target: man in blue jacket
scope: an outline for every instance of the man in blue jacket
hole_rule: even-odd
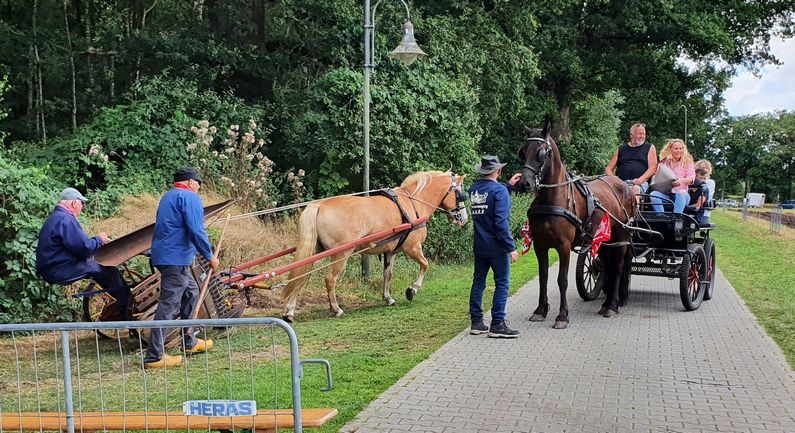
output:
[[[100,265],[92,258],[101,246],[109,241],[107,234],[102,232],[93,237],[87,236],[76,219],[81,212],[86,198],[74,188],[66,188],[62,192],[58,203],[41,228],[36,251],[36,269],[40,276],[49,283],[62,285],[88,278],[92,279],[116,300],[121,319],[130,318],[127,309],[130,294],[129,289],[116,267]]]
[[[511,202],[509,189],[522,177],[520,173],[514,174],[506,185],[496,181],[502,173],[502,169],[506,164],[500,162],[496,156],[483,156],[480,164],[476,164],[475,169],[481,176],[469,189],[474,227],[474,273],[470,296],[470,309],[471,327],[470,334],[477,335],[485,333],[494,338],[516,338],[520,333],[508,327],[505,321],[505,312],[509,289],[510,263],[517,261],[518,257],[509,225]],[[483,323],[482,299],[486,284],[486,279],[489,269],[493,270],[495,289],[492,305],[491,321],[490,328]]]
[[[158,207],[151,249],[151,261],[161,274],[161,283],[159,300],[154,320],[173,320],[177,315],[182,319],[191,319],[195,308],[199,308],[198,304],[199,288],[190,270],[197,250],[209,261],[210,266],[215,270],[220,262],[212,254],[211,246],[204,227],[204,209],[200,198],[197,194],[202,181],[197,171],[192,168],[184,168],[175,171],[173,188],[162,197]],[[144,364],[145,368],[163,368],[180,365],[182,361],[182,356],[171,356],[164,353],[164,336],[168,335],[169,329],[152,328]],[[191,328],[182,328],[182,337],[186,353],[198,353],[211,349],[213,345],[212,341],[195,338]]]

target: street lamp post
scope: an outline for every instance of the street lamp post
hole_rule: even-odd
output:
[[[378,0],[372,8],[370,0],[364,0],[364,103],[363,126],[364,141],[363,154],[363,191],[369,196],[370,184],[369,154],[370,138],[370,106],[371,102],[370,89],[370,79],[374,66],[374,20],[376,9],[382,0]],[[400,44],[388,55],[399,60],[405,65],[409,65],[417,59],[426,55],[415,41],[413,26],[410,20],[410,13],[407,3],[403,0],[399,0],[405,8],[407,19],[403,26],[403,35]],[[369,256],[362,254],[362,274],[365,278],[369,278]]]

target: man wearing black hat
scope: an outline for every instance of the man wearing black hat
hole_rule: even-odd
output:
[[[49,283],[66,285],[90,277],[111,296],[115,299],[119,316],[107,318],[111,320],[124,320],[130,318],[127,309],[130,294],[130,290],[116,267],[100,265],[93,258],[101,246],[109,242],[107,234],[102,232],[91,238],[83,230],[77,219],[83,209],[83,205],[87,200],[80,192],[73,188],[67,188],[62,191],[58,204],[41,228],[36,250],[36,269],[40,276]]]
[[[173,188],[162,197],[158,207],[151,249],[151,261],[161,274],[160,296],[154,320],[172,320],[178,315],[183,319],[190,319],[198,305],[199,288],[191,272],[191,265],[198,250],[215,270],[220,262],[213,255],[210,243],[204,228],[204,212],[201,200],[197,193],[202,181],[197,171],[192,168],[184,168],[175,171]],[[146,368],[163,368],[180,365],[182,361],[182,356],[171,356],[164,353],[164,336],[168,334],[168,329],[152,328],[144,364]],[[188,353],[200,353],[213,347],[213,341],[194,338],[191,328],[182,328],[183,345]]]
[[[471,335],[487,333],[489,337],[500,338],[517,338],[519,332],[508,327],[505,321],[505,312],[509,289],[510,263],[517,261],[518,257],[509,225],[511,202],[509,190],[521,177],[520,173],[514,174],[506,185],[496,182],[506,164],[500,162],[497,156],[484,156],[479,164],[475,164],[475,171],[482,176],[469,188],[474,226],[474,271],[470,299]],[[486,284],[486,279],[489,269],[493,270],[495,289],[492,305],[491,324],[488,328],[483,322],[482,299]]]

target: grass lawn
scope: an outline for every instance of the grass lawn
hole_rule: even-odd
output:
[[[300,322],[296,326],[302,349],[302,357],[321,357],[330,360],[334,372],[335,388],[333,392],[322,393],[315,391],[323,384],[321,372],[309,370],[304,379],[304,407],[336,407],[341,414],[320,432],[332,432],[338,429],[411,369],[454,336],[469,326],[468,301],[472,270],[471,265],[433,267],[431,277],[412,303],[400,299],[396,307],[373,307],[352,312],[341,319],[319,318]],[[537,275],[537,263],[532,253],[522,257],[511,269],[511,287],[512,293]],[[392,287],[401,288],[409,286],[415,271],[409,271]],[[484,310],[490,307],[493,282],[484,296]]]
[[[401,293],[416,277],[416,265],[402,259],[397,262],[393,290],[397,303],[394,307],[382,306],[380,278],[367,285],[358,280],[353,262],[337,293],[349,292],[341,303],[347,314],[341,318],[331,317],[320,299],[312,299],[298,310],[296,325],[302,358],[324,358],[331,362],[335,384],[331,392],[320,392],[325,383],[325,375],[318,366],[307,365],[302,383],[303,408],[332,407],[339,410],[338,417],[317,432],[335,432],[416,365],[468,326],[468,296],[472,272],[471,265],[433,265],[424,285],[413,302],[406,301]],[[190,362],[188,368],[149,373],[145,378],[140,369],[136,340],[126,341],[121,351],[115,342],[96,342],[90,334],[81,339],[80,356],[85,361],[77,384],[85,410],[96,410],[100,395],[108,407],[120,407],[123,401],[128,410],[141,410],[143,400],[152,408],[178,410],[185,399],[228,398],[231,389],[235,399],[247,399],[253,386],[260,410],[275,406],[289,408],[289,374],[284,333],[265,329],[251,333],[235,332],[228,338],[216,336],[216,347],[209,355]],[[716,211],[711,216],[719,228],[712,233],[717,243],[717,264],[771,336],[782,348],[790,364],[795,366],[795,275],[792,259],[795,255],[795,231],[784,228],[781,235],[770,233],[768,222],[752,219],[743,221],[740,213]],[[17,400],[44,394],[32,385],[37,379],[44,385],[57,385],[51,374],[35,378],[30,371],[16,372],[13,343],[30,343],[30,337],[21,337],[16,340],[0,339],[0,406],[6,412],[16,410]],[[531,253],[512,266],[511,284],[513,292],[538,274],[535,258]],[[54,371],[51,348],[48,361],[42,348],[53,345],[40,336],[37,363],[41,372]],[[31,365],[35,354],[28,350],[20,350],[20,359],[22,367]],[[45,407],[54,408],[56,394],[39,397]],[[266,399],[273,395],[274,376],[278,384],[278,404]],[[242,371],[230,371],[229,358],[242,365]],[[484,296],[484,309],[489,308],[493,285]],[[98,351],[102,352],[102,373],[95,368]],[[319,298],[316,290],[302,294],[305,298]],[[253,361],[253,382],[246,368]],[[36,410],[28,405],[24,410]],[[167,385],[168,397],[163,396]]]
[[[417,266],[402,259],[396,263],[393,291],[397,304],[391,307],[382,306],[380,277],[367,286],[357,279],[355,269],[350,269],[337,292],[355,291],[356,305],[342,305],[346,316],[334,318],[317,299],[297,312],[295,328],[298,336],[302,359],[323,358],[331,362],[335,388],[330,392],[319,391],[325,384],[325,374],[320,366],[306,365],[302,386],[303,408],[330,407],[338,409],[339,415],[324,428],[312,431],[332,432],[338,429],[411,369],[468,326],[468,300],[472,270],[471,265],[432,265],[424,285],[412,302],[406,301],[402,294],[416,276]],[[188,399],[227,398],[244,399],[255,393],[259,410],[273,407],[274,377],[278,383],[278,408],[290,407],[290,394],[287,340],[281,330],[260,329],[249,334],[243,330],[231,333],[229,338],[215,337],[216,346],[207,357],[198,354],[186,367],[143,373],[140,367],[140,352],[136,339],[96,341],[92,333],[79,336],[80,376],[75,379],[76,409],[99,411],[100,404],[110,411],[124,406],[129,410],[142,410],[145,404],[152,410],[161,410],[167,405],[169,410],[181,412],[181,403]],[[59,389],[53,353],[54,336],[39,336],[36,340],[37,352],[33,351],[32,336],[0,339],[3,364],[0,368],[0,407],[6,413],[16,411],[18,400],[23,401],[23,411],[54,410],[63,397],[53,390]],[[527,254],[511,267],[511,293],[537,275],[537,264],[533,254]],[[484,311],[490,308],[493,284],[490,280],[484,298]],[[15,366],[14,343],[19,345],[21,372]],[[248,369],[249,362],[253,362],[253,382]],[[31,369],[35,356],[39,371]],[[232,361],[240,367],[232,369]]]
[[[795,369],[795,231],[782,226],[782,234],[775,234],[770,231],[770,222],[753,218],[743,221],[741,214],[736,212],[712,211],[712,218],[718,229],[712,232],[716,242],[717,266],[729,280],[769,334],[782,349],[790,365]]]

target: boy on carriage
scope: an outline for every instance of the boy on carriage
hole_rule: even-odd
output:
[[[707,226],[710,224],[709,220],[709,216],[705,214],[707,204],[710,193],[706,180],[707,174],[707,170],[703,168],[699,168],[695,170],[696,178],[693,184],[689,186],[688,191],[690,198],[688,205],[685,209],[686,213],[694,215],[700,226]]]

